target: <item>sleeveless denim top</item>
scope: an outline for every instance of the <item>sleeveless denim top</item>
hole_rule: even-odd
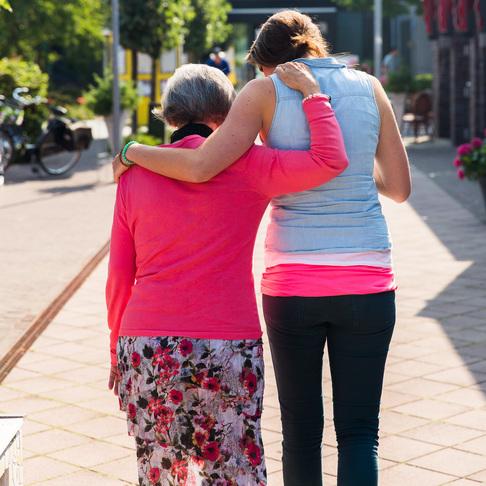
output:
[[[369,264],[369,254],[389,252],[391,245],[388,229],[382,212],[373,175],[374,159],[380,131],[380,117],[371,81],[367,74],[348,68],[333,58],[316,59],[298,59],[311,68],[321,87],[322,92],[332,96],[331,103],[342,131],[350,165],[341,175],[322,186],[306,191],[277,197],[272,200],[271,222],[268,229],[266,243],[267,261],[274,260],[271,255],[278,255],[278,263],[286,263],[286,256],[307,255],[317,265],[333,264],[325,256],[342,254],[343,262],[354,253],[356,258],[351,258],[353,265]],[[285,86],[276,75],[271,75],[276,91],[276,110],[267,141],[268,145],[275,148],[300,150],[309,148],[310,142],[308,127],[301,105],[302,98],[301,94]],[[361,261],[359,254],[368,255]]]

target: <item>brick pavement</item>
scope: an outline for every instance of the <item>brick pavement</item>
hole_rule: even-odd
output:
[[[414,194],[409,204],[397,205],[386,203],[385,208],[394,238],[396,267],[399,278],[398,322],[388,363],[381,417],[381,485],[390,486],[406,483],[417,486],[486,484],[486,271],[486,227],[423,175],[416,172]],[[124,419],[117,409],[115,400],[106,389],[108,362],[103,295],[106,261],[91,276],[0,386],[0,412],[26,413],[24,436],[26,485],[92,486],[134,484],[136,472],[132,441],[127,437]],[[267,380],[263,426],[270,486],[281,486],[280,426],[276,392],[269,352],[266,348]],[[325,369],[326,427],[323,451],[326,485],[335,485],[337,455],[333,432],[329,372]],[[255,263],[257,278],[262,268],[262,232],[260,232]]]
[[[43,310],[48,302],[52,301],[108,239],[112,212],[112,201],[115,187],[112,183],[110,166],[99,164],[108,160],[98,159],[97,154],[104,149],[106,142],[97,138],[89,152],[83,153],[82,159],[70,175],[57,178],[39,174],[32,174],[30,165],[12,165],[7,172],[7,183],[0,188],[0,277],[0,358],[16,341],[29,325],[33,318]],[[102,138],[104,133],[99,133],[99,126],[94,135]]]

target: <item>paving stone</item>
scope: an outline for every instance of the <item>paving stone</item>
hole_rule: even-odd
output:
[[[437,451],[425,456],[410,461],[412,464],[446,474],[455,475],[461,477],[468,476],[480,471],[484,468],[485,464],[484,456],[449,448]]]
[[[380,442],[380,457],[397,462],[404,462],[424,455],[437,450],[440,449],[440,446],[399,436],[390,436],[383,438]]]
[[[97,465],[106,463],[123,458],[129,457],[133,458],[133,453],[125,448],[99,441],[90,441],[88,443],[66,449],[49,454],[49,457],[77,466],[85,468],[90,468]]]
[[[76,467],[72,465],[46,457],[32,457],[24,461],[24,481],[26,486],[41,481],[61,476],[65,476],[76,470]]]
[[[467,407],[460,405],[447,403],[436,400],[428,399],[422,399],[395,407],[394,410],[400,413],[411,415],[430,420],[437,420],[442,419],[456,415],[467,410]]]
[[[473,411],[466,412],[447,419],[447,422],[472,428],[478,430],[486,431],[486,410],[471,410]]]
[[[467,428],[440,422],[432,422],[420,427],[415,428],[404,432],[401,435],[418,440],[444,446],[456,446],[457,444],[461,444],[473,438],[480,437],[483,433],[479,431]]]
[[[59,429],[51,429],[26,436],[23,440],[23,447],[26,449],[35,453],[44,455],[53,452],[85,443],[89,441],[86,437]]]
[[[454,479],[454,476],[447,475],[440,473],[417,467],[406,464],[399,464],[398,466],[392,467],[381,472],[380,476],[381,484],[393,486],[401,484],[407,484],[415,486],[435,486],[442,485],[449,481]]]

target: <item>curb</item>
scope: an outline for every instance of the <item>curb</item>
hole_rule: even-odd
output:
[[[61,292],[32,322],[28,328],[12,347],[9,354],[0,360],[0,384],[30,348],[32,345],[81,286],[108,253],[110,241],[108,241],[103,246],[86,264]]]

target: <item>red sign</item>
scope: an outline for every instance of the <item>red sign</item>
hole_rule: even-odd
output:
[[[440,34],[453,34],[452,12],[453,6],[452,0],[439,0],[438,17],[438,25]]]
[[[424,19],[427,33],[430,38],[435,38],[437,34],[437,24],[436,22],[437,10],[436,6],[437,2],[436,0],[423,0]]]
[[[473,8],[474,0],[454,0],[453,11],[454,27],[457,32],[464,34],[472,34],[474,30]]]
[[[476,27],[478,31],[486,31],[486,0],[474,0],[474,10],[476,21]]]

